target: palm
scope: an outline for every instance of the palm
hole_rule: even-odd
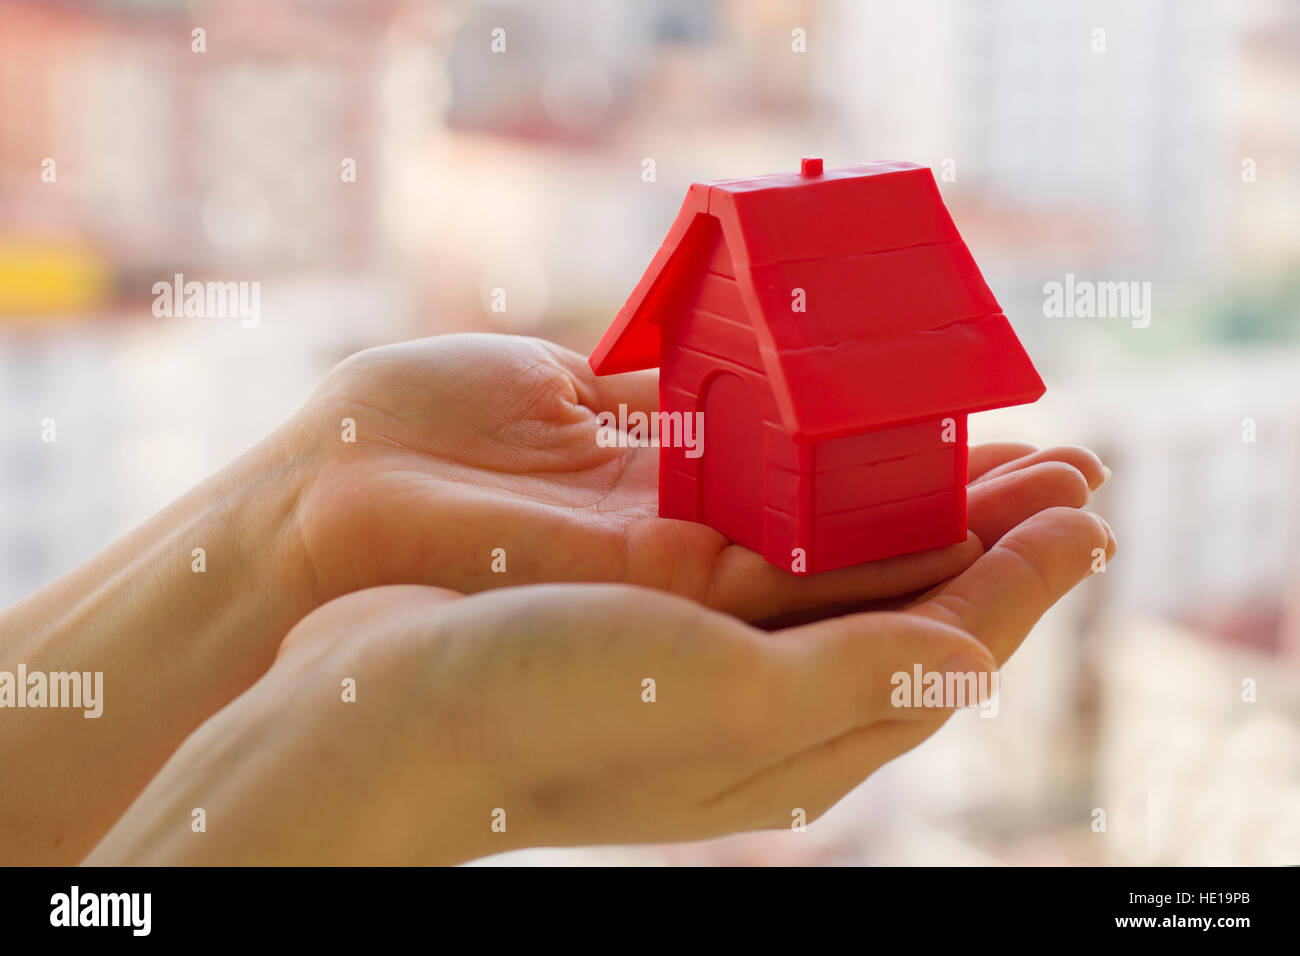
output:
[[[752,620],[813,606],[902,595],[953,576],[1010,527],[1046,506],[1082,504],[1089,486],[1101,482],[1100,463],[1083,449],[1060,449],[1014,462],[1033,450],[1025,446],[989,446],[972,452],[972,477],[993,467],[1006,471],[971,488],[971,540],[947,549],[881,561],[802,579],[776,568],[703,525],[657,517],[657,450],[601,447],[596,440],[598,412],[618,407],[653,410],[656,385],[652,374],[595,379],[580,356],[541,340],[498,335],[453,335],[361,352],[335,370],[310,402],[301,422],[315,439],[324,461],[298,509],[304,538],[324,598],[381,583],[425,583],[468,593],[498,586],[554,581],[622,581],[676,592]],[[356,443],[339,441],[343,419],[355,420]]]

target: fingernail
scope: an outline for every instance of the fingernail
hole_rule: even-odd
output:
[[[1109,556],[1113,555],[1117,548],[1117,541],[1112,528],[1104,518],[1094,512],[1087,512],[1098,522],[1106,534],[1107,538],[1106,554]]]
[[[1112,475],[1112,471],[1108,466],[1102,465],[1102,476],[1096,485],[1091,485],[1089,489],[1090,493],[1088,499],[1091,500],[1092,494],[1108,482]]]

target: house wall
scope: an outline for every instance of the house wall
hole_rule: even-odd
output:
[[[897,554],[929,549],[963,540],[966,534],[966,500],[967,440],[965,415],[957,415],[948,421],[936,419],[818,443],[814,446],[810,496],[813,510],[813,571]]]
[[[817,443],[798,443],[788,438],[764,371],[756,338],[737,285],[730,257],[716,221],[705,217],[693,227],[690,257],[706,266],[676,277],[679,287],[655,291],[664,298],[660,393],[661,411],[689,416],[700,410],[712,376],[727,373],[737,376],[754,394],[763,424],[763,524],[732,535],[735,541],[761,553],[777,566],[791,568],[793,549],[803,548],[809,572],[854,564],[897,553],[939,547],[965,538],[966,416],[955,416],[946,436],[943,420],[938,419]],[[701,465],[711,453],[706,439],[702,458],[690,458],[684,449],[663,444],[660,451],[660,514],[699,522]]]
[[[727,373],[735,375],[749,388],[757,402],[764,432],[763,461],[792,461],[798,452],[780,425],[780,415],[763,369],[756,338],[737,286],[730,256],[715,220],[705,219],[694,227],[703,231],[696,255],[705,262],[705,268],[693,272],[673,294],[670,321],[666,322],[662,337],[660,402],[662,411],[690,415],[700,410],[712,376]],[[768,471],[763,471],[765,509],[762,524],[737,537],[737,542],[762,553],[775,564],[788,568],[800,521],[810,528],[812,504],[800,495],[774,494]],[[666,516],[700,521],[700,463],[710,455],[707,440],[701,458],[689,459],[684,448],[660,447],[660,514]],[[804,450],[811,465],[811,449]]]

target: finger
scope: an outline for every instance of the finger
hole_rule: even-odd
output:
[[[803,706],[789,716],[802,724],[798,740],[802,750],[876,722],[924,716],[924,710],[903,685],[918,674],[966,674],[997,670],[991,653],[971,635],[939,619],[899,613],[870,613],[826,620],[774,633],[767,638],[775,645],[785,672]],[[915,617],[924,620],[924,626],[916,627]]]
[[[659,409],[659,370],[645,370],[615,375],[595,377],[597,411],[618,411],[621,406],[625,406],[629,413],[638,411],[650,415]]]
[[[968,481],[974,481],[990,470],[1006,463],[1029,455],[1038,450],[1031,444],[1016,442],[994,442],[971,445],[968,454]]]
[[[1093,451],[1080,446],[1056,446],[1038,451],[1034,451],[990,468],[977,478],[972,478],[972,483],[983,483],[1040,463],[1055,461],[1065,463],[1073,467],[1083,475],[1089,489],[1094,491],[1109,478],[1110,471]]]
[[[1081,474],[1065,463],[1045,462],[970,489],[968,499],[968,523],[975,538],[941,549],[910,554],[807,576],[798,576],[774,566],[750,550],[735,545],[723,548],[713,565],[709,585],[701,600],[711,607],[748,621],[767,621],[767,626],[785,626],[865,608],[866,603],[917,592],[956,575],[970,565],[985,548],[1034,513],[1057,506],[1082,507],[1089,491]]]
[[[999,663],[1006,659],[1045,611],[1092,569],[1094,548],[1104,548],[1108,558],[1116,546],[1108,526],[1099,517],[1077,509],[1057,508],[1033,516],[1006,536],[964,573],[906,612],[952,626],[975,637],[990,650]],[[848,726],[842,733],[785,759],[730,788],[711,802],[711,809],[768,826],[788,825],[793,807],[803,808],[810,818],[821,814],[880,766],[924,740],[942,725],[951,711],[940,708],[889,712],[878,703],[862,702],[864,715],[878,718],[855,726],[840,713],[846,705],[840,696],[825,698],[816,712],[824,727]],[[958,668],[945,663],[935,670],[955,672]],[[827,688],[836,691],[835,681],[828,681]],[[871,615],[880,620],[894,615]],[[841,659],[839,667],[853,666]]]
[[[983,550],[1034,513],[1056,506],[1081,507],[1089,497],[1085,479],[1070,466],[1059,462],[1044,462],[968,490],[968,525],[980,543],[971,540],[949,548],[912,554],[800,578],[773,567],[743,547],[725,551],[715,572],[716,582],[709,605],[747,620],[760,621],[768,629],[792,626],[827,617],[866,610],[875,602],[907,603],[906,597],[963,571]]]
[[[1107,562],[1115,554],[1116,542],[1108,524],[1090,512],[1060,508],[1037,514],[1016,529],[957,579],[937,586],[907,610],[911,613],[950,623],[973,634],[993,652],[999,665],[1009,657],[1043,613],[1076,583],[1092,573],[1096,547],[1104,548]],[[916,746],[937,730],[952,712],[934,711],[919,720],[894,719],[853,730],[826,744],[791,759],[764,782],[771,792],[751,794],[750,799],[776,805],[799,799],[824,810],[886,762]],[[802,792],[795,788],[802,779]]]
[[[781,693],[773,702],[784,716],[779,725],[781,758],[727,788],[708,802],[710,806],[725,805],[728,811],[757,826],[771,819],[788,821],[791,808],[798,806],[818,814],[877,766],[860,743],[868,729],[901,723],[915,728],[919,740],[930,734],[955,707],[976,704],[989,689],[996,664],[986,648],[959,629],[928,618],[924,627],[914,627],[908,615],[872,613],[782,631],[768,637],[778,649],[772,661],[782,675]]]
[[[968,490],[968,526],[979,538],[986,548],[993,545],[1009,531],[1031,516],[1046,509],[1061,506],[1079,508],[1087,502],[1090,493],[1085,477],[1071,465],[1057,461],[1047,461],[1016,470],[997,478],[972,484]]]
[[[1108,524],[1096,514],[1072,508],[1052,508],[1032,516],[1007,534],[969,568],[906,610],[910,613],[951,624],[973,635],[990,649],[1000,665],[1012,654],[1042,615],[1069,590],[1100,567],[1114,555],[1116,543]]]
[[[984,551],[978,539],[969,535],[965,541],[939,549],[914,553],[801,577],[771,564],[755,552],[736,545],[725,547],[714,563],[704,601],[708,606],[751,622],[817,609],[820,616],[848,609],[856,603],[916,591],[953,576],[967,567]]]
[[[556,344],[540,340],[554,357],[573,377],[580,401],[594,412],[612,411],[617,412],[620,406],[625,406],[629,413],[638,411],[648,414],[658,410],[658,371],[654,369],[613,375],[597,376],[591,369],[586,357]]]

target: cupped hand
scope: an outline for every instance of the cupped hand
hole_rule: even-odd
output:
[[[951,709],[897,706],[895,673],[987,674],[1003,663],[1051,604],[1115,552],[1114,539],[1104,521],[1085,511],[1054,507],[1022,522],[966,570],[903,610],[855,615],[768,633],[686,600],[641,588],[607,585],[533,586],[468,597],[424,586],[387,587],[347,595],[312,613],[290,634],[268,674],[189,738],[86,862],[90,863],[451,863],[517,847],[695,839],[816,818],[874,770],[935,732]],[[196,835],[189,826],[193,807],[205,808],[208,832]]]
[[[657,377],[654,372],[597,378],[581,356],[541,339],[461,333],[362,351],[337,367],[286,430],[295,444],[313,451],[294,513],[316,603],[362,588],[399,583],[427,584],[470,593],[490,588],[541,582],[624,582],[672,592],[751,621],[809,608],[909,594],[957,574],[1016,523],[1049,506],[1081,506],[1104,479],[1104,467],[1090,451],[1068,446],[1041,451],[1015,443],[978,446],[970,450],[969,537],[953,546],[801,578],[770,565],[754,552],[730,543],[708,526],[657,516],[657,448],[599,446],[597,414],[625,404],[633,411],[657,408]],[[346,420],[351,420],[355,441],[344,441]]]

